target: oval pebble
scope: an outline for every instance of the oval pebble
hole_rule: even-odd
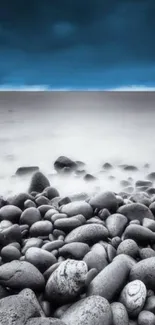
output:
[[[51,301],[57,302],[59,304],[65,304],[69,302],[72,302],[80,293],[82,288],[84,287],[88,270],[86,263],[83,261],[79,261],[68,259],[67,260],[61,263],[58,267],[51,275],[47,282],[45,290],[48,300]]]
[[[122,303],[118,302],[115,302],[111,304],[112,313],[113,319],[113,323],[111,324],[116,325],[129,325],[129,320],[127,311],[125,307]]]
[[[76,201],[72,202],[62,206],[60,209],[60,212],[63,213],[67,214],[70,217],[72,217],[76,215],[81,214],[87,219],[91,218],[93,214],[93,210],[89,203],[88,203],[84,201]]]
[[[26,224],[30,226],[36,222],[41,220],[41,216],[40,212],[37,208],[33,207],[30,207],[23,211],[20,217],[20,223],[22,224]]]
[[[4,263],[5,263],[15,260],[19,260],[21,256],[21,255],[19,251],[16,247],[10,245],[6,245],[8,246],[3,247],[1,251],[1,256]]]
[[[155,323],[155,316],[152,312],[144,310],[145,311],[141,311],[138,316],[138,325],[154,325]]]
[[[88,325],[111,325],[112,323],[112,313],[110,305],[108,301],[102,297],[93,295],[95,296],[85,298],[85,299],[79,301],[72,305],[64,312],[61,318],[61,319],[65,324],[70,325],[76,324],[77,325],[87,324]]]
[[[51,222],[47,220],[41,220],[43,221],[38,221],[33,224],[30,229],[30,234],[32,237],[47,236],[52,232],[53,228],[53,226]]]
[[[40,248],[35,247],[31,247],[26,251],[25,256],[26,261],[27,261],[32,264],[42,273],[46,271],[50,266],[57,262],[57,261],[54,255],[51,253],[47,251]]]
[[[146,285],[147,289],[153,289],[151,290],[155,291],[155,258],[153,257],[151,257],[138,262],[137,264],[132,267],[130,274],[130,281],[136,280],[140,280]]]
[[[147,292],[145,284],[143,282],[139,280],[135,280],[127,284],[122,291],[120,295],[120,301],[126,308],[130,317],[137,317],[142,309],[145,303]]]

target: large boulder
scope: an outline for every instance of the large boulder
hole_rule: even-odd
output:
[[[78,166],[78,164],[69,158],[64,156],[59,156],[61,157],[58,157],[56,161],[54,163],[54,167],[57,172],[58,172],[64,169],[65,168],[69,168],[71,170],[75,170]]]
[[[108,301],[102,297],[93,295],[95,296],[89,297],[88,297],[77,302],[67,309],[62,316],[61,319],[66,325],[74,325],[72,324],[81,325],[103,325],[103,324],[107,325],[111,325],[112,323],[112,313],[110,305]]]
[[[127,281],[130,270],[130,267],[128,261],[124,258],[123,254],[122,257],[120,254],[120,258],[115,260],[107,266],[93,279],[88,287],[87,294],[89,296],[95,295],[99,295],[105,298],[109,301],[112,301],[113,298],[120,293]]]
[[[139,262],[135,265],[132,268],[130,274],[130,281],[136,280],[140,280],[146,285],[147,289],[151,289],[151,290],[155,291],[155,257],[150,257]]]
[[[30,193],[32,192],[36,192],[40,193],[44,191],[44,189],[48,187],[49,185],[50,187],[50,183],[49,181],[45,175],[39,171],[37,171],[32,177],[30,185],[28,192]]]
[[[29,288],[36,291],[40,291],[44,289],[45,283],[43,276],[36,267],[28,262],[15,260],[15,261],[10,262],[0,266],[0,284],[4,285],[4,286],[12,289],[19,290],[26,288]]]
[[[81,290],[85,285],[88,269],[86,263],[83,261],[79,261],[68,259],[67,260],[61,263],[58,267],[51,275],[46,285],[45,292],[47,296],[49,301],[53,301],[57,303],[58,304],[66,304],[73,301],[81,292]]]
[[[29,319],[33,317],[40,317],[40,311],[36,304],[30,299],[21,294],[19,295],[15,295],[4,298],[0,300],[0,324],[3,325],[19,325],[26,324]]]

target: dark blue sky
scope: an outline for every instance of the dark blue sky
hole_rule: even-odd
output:
[[[77,88],[114,88],[123,86],[134,85],[155,86],[155,0],[0,0],[0,86],[4,85],[17,86],[46,85],[52,88],[64,88],[68,89]]]

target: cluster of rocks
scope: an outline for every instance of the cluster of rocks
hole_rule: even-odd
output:
[[[83,193],[68,197],[62,197],[56,188],[52,187],[46,176],[39,171],[35,169],[28,191],[6,199],[0,198],[0,325],[7,325],[97,325],[155,325],[155,197],[153,189],[155,172],[146,180],[140,180],[135,183],[135,191],[131,194],[127,192],[115,193],[110,191],[100,192],[90,195]],[[66,167],[75,169],[80,162],[75,162],[66,166],[62,158],[55,162],[55,168],[59,171]],[[106,164],[104,168],[111,169],[112,165]],[[126,186],[128,179],[121,182]]]

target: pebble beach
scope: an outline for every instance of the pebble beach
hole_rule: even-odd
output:
[[[115,132],[111,134],[114,146],[110,149],[111,138],[108,131],[112,132],[114,123],[107,125],[107,119],[101,121],[97,131],[97,120],[93,119],[87,124],[87,112],[85,116],[85,123],[80,120],[82,112],[74,114],[74,118],[78,123],[78,128],[72,119],[71,127],[68,120],[59,128],[54,113],[51,130],[43,113],[38,123],[38,134],[34,124],[37,114],[33,110],[15,115],[17,108],[25,102],[22,96],[7,103],[4,94],[0,99],[0,105],[7,106],[7,114],[1,109],[1,126],[0,141],[1,145],[0,214],[0,325],[136,325],[155,325],[155,171],[153,157],[153,134],[149,146],[144,146],[153,129],[153,124],[146,118],[146,113],[142,112],[143,118],[138,118],[138,114],[131,118],[130,122],[139,120],[132,129],[124,128],[129,136],[123,138],[121,133]],[[20,141],[24,136],[29,121],[28,142],[23,143],[19,146]],[[16,118],[4,125],[4,119],[8,120],[8,116],[18,117],[19,127]],[[69,118],[69,110],[61,118],[61,122]],[[83,96],[82,100],[88,107],[93,100],[88,101]],[[33,106],[40,105],[33,95],[29,95],[34,101]],[[8,142],[9,127],[14,139]],[[108,140],[103,140],[102,125]],[[51,132],[55,135],[52,144],[50,144]],[[130,133],[136,134],[139,138],[130,137]],[[123,101],[119,99],[118,106],[123,105]],[[38,142],[33,142],[37,133],[38,138]],[[73,140],[69,138],[69,133],[73,133]],[[44,126],[41,133],[41,118]],[[81,133],[81,152],[79,139]],[[88,132],[83,136],[85,127]],[[136,156],[132,152],[131,143]],[[108,116],[111,122],[111,112]],[[117,145],[122,136],[122,142]],[[97,96],[93,99],[97,103]],[[100,104],[96,104],[99,111]],[[74,101],[72,95],[70,101]],[[46,102],[44,97],[41,101]],[[66,141],[67,137],[71,140]],[[103,144],[103,153],[101,149]]]

